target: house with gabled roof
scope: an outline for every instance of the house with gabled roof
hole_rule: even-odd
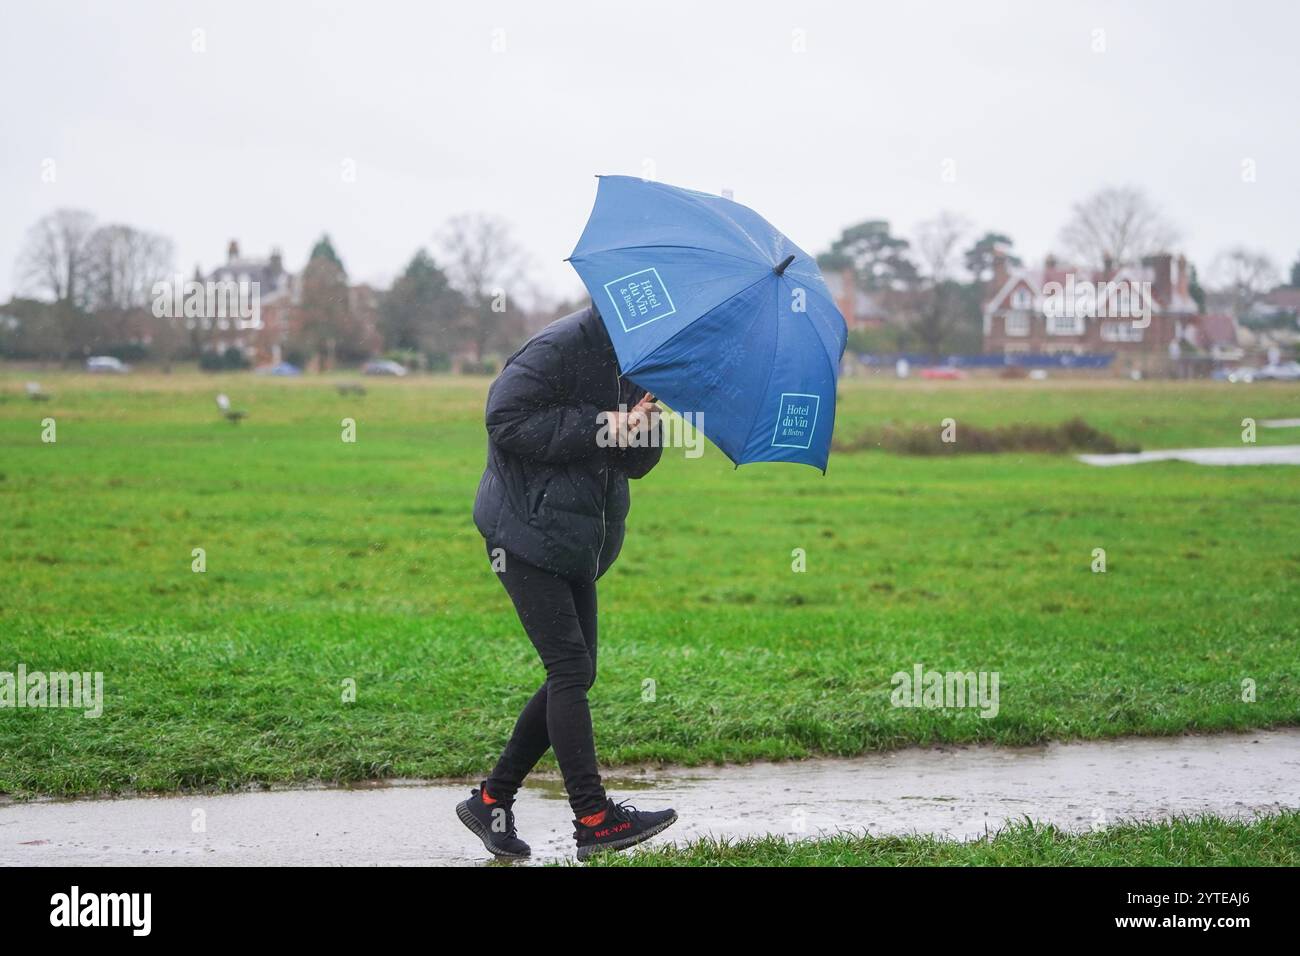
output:
[[[989,354],[1041,354],[1115,355],[1114,368],[1121,371],[1163,372],[1177,362],[1184,345],[1199,347],[1198,341],[1226,345],[1222,316],[1209,323],[1190,294],[1190,268],[1184,255],[1163,254],[1147,256],[1139,263],[1089,270],[1066,267],[1050,255],[1041,267],[1010,267],[1005,252],[997,251],[994,256],[994,276],[988,285],[982,308],[984,353]]]

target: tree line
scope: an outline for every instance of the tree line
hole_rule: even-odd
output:
[[[883,322],[850,332],[850,349],[862,352],[922,351],[930,354],[980,352],[982,344],[982,304],[993,276],[995,255],[1003,255],[1011,268],[1023,265],[1008,234],[993,230],[977,231],[961,216],[946,211],[918,226],[911,239],[893,234],[888,220],[872,219],[847,227],[817,259],[824,272],[847,272],[857,287],[880,312]],[[1107,273],[1120,266],[1138,263],[1147,255],[1173,251],[1180,233],[1163,211],[1141,190],[1131,187],[1106,187],[1074,204],[1058,238],[1064,261],[1077,268]],[[1282,281],[1277,267],[1266,254],[1239,244],[1224,249],[1210,265],[1210,292],[1203,288],[1195,265],[1191,265],[1189,293],[1203,313],[1211,294],[1240,320],[1252,325],[1254,305]],[[1287,285],[1300,288],[1300,256],[1291,267]]]
[[[299,365],[315,359],[320,368],[359,361],[381,352],[426,369],[446,367],[452,355],[467,356],[471,365],[485,366],[489,354],[514,349],[530,328],[552,317],[556,310],[539,301],[528,281],[526,256],[503,221],[481,214],[454,216],[436,235],[438,259],[425,247],[417,250],[388,290],[353,285],[343,261],[327,234],[316,242],[298,278],[291,306],[280,302],[287,334],[282,355]],[[243,361],[240,351],[227,346],[228,356],[215,354],[234,337],[235,324],[224,317],[156,308],[158,283],[175,284],[174,244],[166,237],[125,224],[99,225],[89,212],[61,208],[45,216],[29,229],[16,264],[18,295],[0,309],[0,356],[71,362],[92,354],[112,354],[125,359],[151,358],[168,365],[177,360],[209,359],[238,367]],[[201,284],[204,278],[196,269],[193,280]],[[519,301],[528,292],[530,307]]]
[[[323,369],[383,352],[418,367],[445,368],[453,354],[468,358],[470,367],[484,368],[490,355],[512,351],[535,328],[579,304],[521,306],[522,291],[539,301],[527,278],[527,258],[504,221],[474,213],[451,218],[437,234],[437,256],[421,247],[386,291],[354,286],[328,235],[314,245],[289,312],[284,356],[297,364],[313,360]],[[18,296],[0,308],[0,356],[70,362],[95,353],[170,362],[211,356],[226,329],[205,318],[154,315],[154,283],[173,277],[174,245],[167,237],[121,223],[99,224],[89,212],[61,208],[45,216],[29,229],[17,261]],[[946,211],[918,226],[910,239],[892,233],[889,221],[871,218],[848,227],[817,257],[822,270],[847,275],[883,320],[851,331],[850,347],[856,351],[978,352],[982,344],[982,305],[998,254],[1011,266],[1022,265],[1009,235],[995,230],[976,231],[964,217]],[[1060,234],[1061,251],[1074,266],[1104,271],[1174,247],[1179,234],[1165,214],[1140,190],[1129,187],[1105,188],[1074,204]],[[1214,258],[1211,295],[1249,325],[1257,301],[1280,282],[1279,271],[1266,254],[1235,244]],[[1190,292],[1203,312],[1208,298],[1193,265]],[[1287,284],[1300,289],[1300,258],[1296,259]]]

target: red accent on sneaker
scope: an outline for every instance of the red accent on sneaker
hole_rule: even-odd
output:
[[[480,791],[483,802],[487,805],[491,805],[498,802],[496,799],[490,796],[485,786],[480,789]]]
[[[598,825],[605,820],[607,812],[607,807],[597,813],[580,818],[579,822],[588,827],[593,827]]]

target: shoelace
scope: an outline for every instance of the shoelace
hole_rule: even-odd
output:
[[[626,821],[631,819],[632,815],[639,813],[636,807],[626,800],[618,803],[609,802],[605,819],[597,826],[603,826],[607,824],[611,821]]]
[[[640,812],[630,802],[625,800],[614,805],[612,809],[616,818],[624,820],[629,819],[634,814]]]

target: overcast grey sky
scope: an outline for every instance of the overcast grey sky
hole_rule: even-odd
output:
[[[1071,202],[1106,184],[1144,187],[1183,231],[1182,248],[1204,269],[1217,251],[1235,242],[1261,248],[1284,270],[1300,251],[1299,4],[1288,2],[1061,2],[867,3],[723,2],[593,3],[20,2],[3,0],[0,34],[3,140],[0,156],[0,302],[14,290],[14,262],[28,226],[55,207],[74,207],[171,236],[183,271],[219,264],[231,237],[255,255],[279,244],[291,269],[300,269],[316,236],[328,230],[353,279],[386,282],[456,212],[483,211],[506,217],[531,255],[538,284],[556,296],[582,289],[565,262],[592,206],[596,172],[627,173],[714,192],[729,188],[810,251],[822,250],[843,226],[867,218],[888,218],[903,235],[945,208],[1012,235],[1021,254],[1035,260],[1054,247]],[[1257,181],[1243,182],[1243,160],[1253,161]],[[57,180],[41,181],[51,158]],[[207,51],[192,49],[199,29]]]

